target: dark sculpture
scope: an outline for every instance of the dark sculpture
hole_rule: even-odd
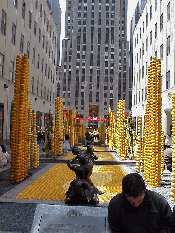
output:
[[[92,173],[93,163],[93,157],[87,155],[86,151],[82,154],[82,150],[75,146],[71,148],[73,154],[77,156],[74,158],[67,164],[70,169],[75,172],[76,176],[76,178],[71,182],[68,190],[66,193],[66,199],[65,203],[68,204],[91,204],[95,205],[99,203],[98,199],[97,194],[102,195],[100,194],[104,194],[98,190],[94,185],[91,180],[90,177]],[[81,164],[78,166],[72,164],[76,161],[77,161]]]

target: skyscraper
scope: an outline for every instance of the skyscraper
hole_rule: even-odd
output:
[[[60,95],[64,102],[63,109],[77,109],[77,114],[83,115],[86,125],[91,123],[86,121],[86,117],[105,117],[108,113],[108,106],[117,113],[117,101],[121,99],[126,99],[126,109],[129,110],[129,77],[128,79],[129,69],[128,54],[129,45],[127,41],[127,0],[73,0],[75,1],[67,0],[65,20],[66,18],[65,29],[65,33],[66,37],[63,41],[63,52],[61,68]],[[93,126],[97,126],[97,122],[93,122]]]

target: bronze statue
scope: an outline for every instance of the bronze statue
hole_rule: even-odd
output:
[[[77,156],[74,158],[67,164],[70,169],[75,172],[76,176],[76,178],[71,182],[68,190],[66,193],[66,199],[65,203],[68,204],[91,204],[95,205],[99,203],[98,199],[97,194],[101,195],[102,193],[96,188],[95,187],[90,178],[90,177],[92,173],[93,163],[93,157],[88,156],[86,152],[82,153],[82,151],[77,147],[75,146],[71,148],[73,154]],[[76,161],[77,161],[81,164],[78,166],[72,164]]]

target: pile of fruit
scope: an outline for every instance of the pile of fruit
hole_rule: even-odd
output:
[[[26,199],[52,200],[55,201],[65,201],[66,197],[65,193],[67,191],[71,181],[75,178],[75,173],[69,169],[66,164],[56,164],[40,177],[15,197],[15,198]],[[102,166],[94,165],[92,174],[91,179],[94,184],[100,191],[104,193],[103,195],[99,195],[99,202],[101,203],[110,201],[112,197],[121,192],[121,186],[123,177],[126,175],[120,166],[116,165],[108,166]]]

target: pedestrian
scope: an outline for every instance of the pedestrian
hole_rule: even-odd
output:
[[[1,145],[2,151],[2,162],[3,166],[6,166],[10,161],[10,157],[7,151],[6,150],[5,146],[3,145]]]
[[[171,220],[172,214],[171,209],[168,203],[165,198],[161,195],[153,191],[147,190],[144,181],[141,176],[137,173],[132,173],[125,176],[122,181],[122,192],[111,199],[108,208],[108,222],[112,233],[171,233]]]
[[[63,151],[63,155],[67,154],[68,150],[72,149],[70,147],[69,139],[69,135],[65,135],[65,139],[62,147]]]

